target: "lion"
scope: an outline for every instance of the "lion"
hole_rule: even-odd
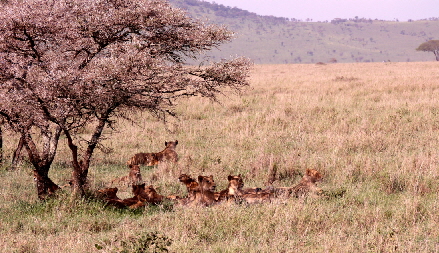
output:
[[[233,199],[238,202],[245,202],[251,204],[253,203],[270,202],[273,194],[273,191],[269,189],[263,190],[260,188],[244,188],[244,183],[241,174],[235,176],[229,175],[228,178],[229,184],[227,189],[220,192],[218,200],[220,201],[223,200]]]
[[[178,160],[178,155],[175,149],[178,143],[178,140],[175,141],[165,142],[165,149],[157,153],[138,153],[136,154],[127,161],[127,166],[134,165],[138,165],[155,166],[159,164],[160,162],[167,161],[177,162]]]
[[[108,205],[114,206],[119,208],[123,208],[127,206],[127,204],[117,196],[118,188],[114,187],[115,188],[107,188],[99,189],[97,192],[97,194],[98,198],[99,198],[106,202],[107,206]]]
[[[229,183],[227,189],[226,189],[215,194],[216,198],[217,201],[221,201],[230,199],[240,195],[242,195],[243,191],[244,183],[240,173],[239,175],[235,176],[229,175],[228,178]]]
[[[322,181],[322,174],[314,169],[307,169],[305,174],[299,183],[293,187],[279,187],[275,188],[275,192],[277,196],[281,196],[288,197],[292,195],[297,198],[307,197],[311,195],[312,196],[316,196],[322,193],[322,190],[317,186],[317,182]]]
[[[198,186],[193,189],[193,197],[192,199],[185,202],[182,202],[183,204],[209,206],[214,204],[217,202],[215,194],[216,184],[214,180],[212,175],[208,176],[200,176],[202,175],[198,176]]]
[[[267,202],[271,202],[271,198],[274,192],[270,189],[263,190],[260,188],[244,188],[244,183],[241,174],[237,175],[238,176],[229,175],[228,178],[229,183],[228,188],[220,192],[215,194],[217,201],[230,200],[234,200],[239,203],[244,202],[249,204]]]
[[[138,185],[133,185],[133,194],[138,197],[141,202],[153,204],[158,204],[162,202],[166,197],[157,193],[157,192],[152,185],[146,186],[145,187],[145,183]]]
[[[137,208],[145,205],[143,201],[136,194],[134,197],[123,199],[121,199],[117,196],[118,188],[114,187],[115,188],[105,188],[98,190],[97,195],[99,198],[105,201],[107,205],[110,205],[119,208],[125,208],[127,207],[131,209]]]
[[[236,199],[239,200],[240,200],[248,204],[263,203],[267,202],[271,202],[271,200],[273,196],[273,192],[269,190],[263,190],[261,191],[245,193],[241,195]]]
[[[125,183],[129,186],[139,184],[141,184],[143,181],[140,171],[140,169],[139,165],[129,165],[130,171],[129,170],[129,175],[121,177],[121,178],[114,179],[111,183],[111,185],[112,185],[116,183],[122,184],[120,183]]]
[[[195,196],[194,190],[195,191],[199,186],[199,185],[197,181],[186,174],[181,174],[178,179],[181,182],[186,186],[187,190],[187,195],[186,199],[187,201],[191,201],[194,200]]]

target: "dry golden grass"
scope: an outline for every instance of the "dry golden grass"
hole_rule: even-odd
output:
[[[0,235],[0,252],[120,252],[121,242],[138,239],[140,234],[154,232],[172,240],[169,252],[439,252],[438,208],[439,152],[439,62],[422,63],[369,63],[314,65],[257,65],[251,75],[251,87],[241,96],[222,97],[220,104],[197,98],[181,101],[177,108],[178,119],[170,119],[166,126],[146,113],[134,115],[138,120],[137,125],[127,121],[119,121],[116,131],[106,131],[107,138],[103,143],[109,152],[96,152],[90,172],[91,186],[96,189],[104,186],[113,179],[127,174],[126,160],[137,152],[156,152],[164,149],[164,142],[178,139],[179,164],[164,164],[152,169],[142,168],[143,179],[164,195],[185,193],[185,187],[177,181],[181,173],[193,175],[214,175],[219,190],[226,188],[228,174],[242,174],[247,187],[265,187],[268,181],[274,181],[273,186],[291,186],[299,181],[306,168],[316,168],[324,174],[324,180],[319,185],[327,194],[327,198],[291,199],[287,201],[256,205],[222,205],[206,208],[185,208],[174,206],[151,207],[141,212],[111,210],[94,201],[69,204],[61,199],[42,203],[38,202],[29,164],[24,161],[17,171],[0,170]],[[63,139],[50,176],[61,185],[70,175],[69,154]],[[17,141],[12,135],[5,138],[5,155],[10,156]],[[129,189],[120,188],[120,197],[130,197]]]

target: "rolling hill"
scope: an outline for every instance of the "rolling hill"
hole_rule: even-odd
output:
[[[431,39],[439,39],[439,18],[432,18],[421,20],[411,20],[407,22],[376,20],[355,17],[351,19],[335,19],[324,22],[304,22],[300,20],[269,16],[262,16],[234,7],[234,8],[198,0],[170,0],[169,2],[175,6],[187,10],[191,16],[212,23],[225,25],[236,34],[235,39],[231,42],[223,45],[217,50],[212,51],[207,54],[214,59],[227,58],[231,55],[238,55],[250,57],[256,64],[271,64],[333,62],[374,62],[389,61],[396,62],[435,61],[433,53],[425,52],[419,52],[415,50],[421,43]]]

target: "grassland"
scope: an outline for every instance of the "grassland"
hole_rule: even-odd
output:
[[[439,252],[438,184],[439,176],[439,64],[435,62],[418,63],[355,63],[319,65],[256,65],[250,76],[251,87],[240,96],[228,94],[215,103],[199,98],[193,98],[181,101],[177,108],[178,118],[170,118],[166,125],[147,114],[137,114],[138,122],[119,121],[115,130],[107,130],[103,149],[95,154],[90,173],[91,189],[102,188],[113,179],[129,173],[124,163],[132,154],[139,152],[160,151],[167,140],[179,139],[177,149],[181,158],[178,164],[161,165],[157,168],[142,168],[143,179],[149,184],[153,184],[161,194],[185,194],[185,188],[176,180],[181,172],[193,175],[214,175],[219,190],[227,186],[227,175],[241,173],[245,178],[246,185],[264,187],[276,168],[275,186],[290,186],[298,181],[306,168],[316,168],[324,174],[324,180],[320,185],[329,195],[325,198],[291,199],[268,204],[246,205],[220,205],[206,208],[180,207],[168,203],[138,211],[113,210],[92,199],[72,203],[67,201],[68,188],[60,198],[43,203],[38,201],[31,173],[31,166],[24,160],[15,172],[0,168],[0,252],[123,252],[124,248],[135,252],[136,243],[147,242],[148,238],[173,252]],[[60,185],[70,177],[69,155],[63,139],[50,175]],[[5,134],[5,154],[9,160],[17,141],[15,136]],[[129,189],[120,186],[120,197],[130,197]]]
[[[207,55],[217,59],[227,58],[231,55],[243,55],[249,57],[259,64],[276,64],[329,62],[334,59],[340,63],[357,62],[380,62],[384,61],[405,62],[433,61],[435,58],[433,52],[420,52],[415,50],[419,45],[429,40],[438,39],[439,23],[437,18],[422,20],[407,22],[372,20],[367,17],[354,18],[355,14],[348,20],[337,22],[331,22],[336,20],[329,20],[325,22],[295,22],[270,16],[262,16],[239,9],[222,6],[217,4],[191,0],[169,0],[172,4],[186,10],[191,15],[211,23],[225,25],[236,33],[236,37],[232,42],[222,45],[219,50],[214,50]]]

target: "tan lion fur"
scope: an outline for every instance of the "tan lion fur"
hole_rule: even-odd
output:
[[[140,184],[143,182],[142,175],[141,177],[140,169],[139,165],[129,165],[130,170],[128,175],[123,177],[114,179],[111,183],[110,185],[117,184],[125,184],[129,186]]]
[[[193,199],[183,203],[184,204],[190,205],[194,205],[209,206],[214,204],[217,202],[216,199],[215,195],[216,183],[215,183],[212,175],[208,176],[200,176],[202,175],[198,176],[198,186],[194,189],[193,190],[193,195],[194,193]]]
[[[133,194],[138,197],[141,202],[153,204],[158,204],[162,202],[165,198],[164,196],[157,193],[157,192],[152,185],[147,186],[146,187],[144,183],[143,184],[137,185],[133,185]]]
[[[293,196],[298,198],[310,196],[316,196],[322,193],[322,191],[317,185],[318,182],[322,180],[322,174],[314,169],[307,169],[305,174],[299,183],[293,187],[279,187],[275,188],[275,192],[278,197],[288,197]]]
[[[235,176],[229,175],[228,178],[229,184],[227,189],[220,192],[219,200],[230,199],[234,199],[235,201],[248,203],[249,204],[266,202],[270,202],[273,194],[272,190],[263,190],[260,188],[244,188],[244,183],[241,174]]]
[[[134,165],[138,165],[155,166],[159,164],[160,162],[167,161],[177,162],[178,160],[178,155],[175,149],[178,143],[178,140],[175,141],[165,142],[165,149],[157,153],[138,153],[136,154],[127,161],[127,166]]]
[[[187,190],[187,197],[181,200],[189,202],[194,200],[195,196],[195,191],[199,186],[198,182],[194,179],[189,176],[190,175],[185,174],[181,174],[179,177],[179,181],[183,183],[186,186]]]

